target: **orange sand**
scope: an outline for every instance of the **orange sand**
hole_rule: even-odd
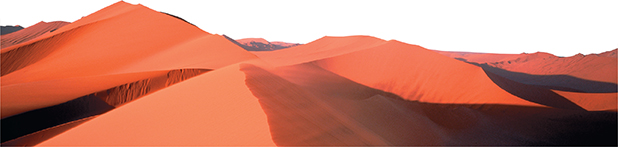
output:
[[[200,69],[214,69],[245,60],[255,58],[255,56],[230,42],[220,35],[212,35],[173,17],[155,11],[140,5],[133,5],[123,2],[118,2],[59,29],[22,44],[2,49],[2,89],[6,92],[2,92],[2,118],[30,110],[58,104],[83,95],[107,89],[122,84],[155,76],[142,73],[162,72],[177,69],[189,68]],[[111,77],[115,75],[133,75],[142,74],[131,78]],[[25,92],[33,89],[42,89],[41,91]],[[46,99],[41,101],[35,99]]]

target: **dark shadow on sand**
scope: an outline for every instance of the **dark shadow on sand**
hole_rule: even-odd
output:
[[[618,92],[618,85],[613,83],[594,81],[579,78],[567,75],[533,75],[524,73],[514,72],[490,66],[486,64],[480,64],[472,62],[469,62],[464,59],[460,58],[455,58],[458,60],[481,67],[486,71],[493,73],[505,78],[525,84],[538,86],[550,89],[565,91],[575,92],[598,93],[611,93]]]
[[[7,141],[29,134],[48,128],[69,122],[104,113],[114,108],[99,98],[93,95],[88,95],[57,105],[48,107],[30,111],[5,118],[1,120],[2,134],[1,138],[3,145]],[[48,134],[47,138],[41,138],[34,141],[38,142],[29,142],[19,145],[35,145],[57,134],[50,135]],[[57,133],[62,133],[62,131]]]
[[[397,95],[368,87],[349,80],[332,73],[322,74],[305,74],[308,72],[288,70],[290,75],[299,75],[308,80],[310,84],[298,85],[259,67],[248,64],[242,64],[241,69],[246,75],[246,84],[259,101],[267,116],[273,141],[278,145],[380,145],[384,143],[388,145],[572,145],[617,145],[617,113],[600,111],[595,112],[565,109],[489,104],[431,104],[405,100]],[[372,138],[380,139],[384,142],[371,142]]]

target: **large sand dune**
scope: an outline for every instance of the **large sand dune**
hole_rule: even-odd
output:
[[[546,53],[523,54],[498,54],[432,51],[417,45],[367,36],[323,37],[307,44],[270,51],[247,51],[242,43],[273,43],[258,38],[235,40],[223,35],[210,34],[178,17],[121,1],[50,32],[36,27],[28,28],[8,35],[37,36],[13,45],[2,48],[1,106],[2,114],[2,131],[2,145],[81,146],[296,146],[439,145],[617,145],[617,107],[616,80],[617,76],[615,50],[599,54],[569,57],[557,57]]]
[[[8,51],[2,53],[2,89],[6,91],[2,93],[2,118],[27,111],[61,103],[77,97],[107,89],[119,85],[153,77],[171,70],[188,68],[197,69],[215,69],[236,62],[256,57],[218,35],[212,35],[182,21],[139,5],[133,5],[123,2],[119,2],[48,34],[39,37],[29,42],[3,49]],[[27,92],[33,89],[42,89],[37,91]],[[173,30],[159,28],[174,28]]]
[[[560,57],[547,53],[540,52],[527,54],[501,54],[479,53],[471,53],[453,52],[437,51],[441,54],[468,62],[485,65],[489,67],[493,67],[513,72],[537,75],[566,75],[586,80],[610,83],[616,84],[617,82],[618,61],[616,57],[616,49],[598,54],[594,54],[584,55],[580,54],[569,57]],[[511,79],[517,79],[520,77],[513,77],[507,74],[503,74],[497,73]],[[532,81],[522,81],[525,83],[533,84]],[[551,82],[549,81],[545,81],[542,83]]]

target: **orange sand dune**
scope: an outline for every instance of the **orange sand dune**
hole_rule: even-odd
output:
[[[183,21],[140,5],[133,5],[123,2],[118,2],[55,31],[25,43],[4,49],[2,55],[2,64],[3,74],[1,78],[3,91],[10,91],[2,93],[2,118],[26,111],[56,104],[87,94],[107,89],[118,85],[152,77],[152,75],[140,75],[133,78],[117,78],[109,79],[115,75],[130,75],[134,73],[144,73],[188,68],[199,69],[214,69],[245,60],[255,58],[255,56],[230,42],[220,35],[212,35],[198,28]],[[30,98],[44,99],[44,101],[31,101],[21,98],[26,96]],[[60,90],[57,85],[67,85]],[[39,91],[27,92],[35,89],[44,89]],[[18,103],[26,102],[27,106]],[[159,28],[174,28],[173,30]]]
[[[159,145],[197,145],[201,146],[218,145],[277,145],[281,146],[370,145],[527,145],[542,144],[551,145],[574,144],[601,137],[602,144],[607,143],[607,137],[613,137],[606,130],[614,124],[601,120],[594,120],[595,125],[582,123],[575,116],[586,118],[604,117],[610,113],[595,113],[549,108],[494,105],[489,104],[473,105],[430,104],[407,101],[396,95],[359,84],[323,69],[311,63],[290,66],[276,67],[256,61],[251,61],[222,68],[196,77],[159,91],[102,115],[46,141],[38,145],[72,146]],[[576,133],[583,129],[594,130],[600,133],[588,136],[582,134],[571,137],[556,137],[556,133]],[[541,128],[544,132],[536,132]]]
[[[247,74],[246,84],[258,99],[268,118],[273,139],[277,145],[288,146],[308,145],[313,146],[338,145],[364,146],[371,145],[535,145],[552,145],[578,144],[585,142],[603,144],[611,144],[615,137],[615,117],[615,113],[601,113],[551,108],[531,107],[485,104],[477,105],[431,104],[408,101],[396,95],[362,85],[320,68],[311,63],[273,68],[269,67],[248,65],[241,66],[241,70]],[[579,135],[572,134],[584,130],[594,131],[599,134]],[[585,122],[598,122],[598,124],[589,124]],[[566,133],[572,136],[559,136]],[[606,122],[601,121],[604,117]]]
[[[135,73],[108,75],[70,78],[42,81],[33,82],[2,86],[2,98],[1,109],[2,118],[28,111],[55,105],[89,94],[114,87],[126,83],[162,75],[167,73],[167,71],[152,71],[154,72]]]
[[[202,146],[215,145],[226,145],[245,146],[250,145],[271,146],[275,145],[272,141],[266,116],[261,108],[257,98],[255,98],[245,84],[245,74],[239,70],[239,66],[236,64],[206,73],[169,87],[115,109],[40,144],[40,146],[102,146],[162,146],[168,146],[172,145],[181,146],[198,145]]]
[[[2,35],[0,38],[0,42],[2,50],[3,49],[24,42],[26,42],[51,31],[54,31],[63,26],[69,24],[69,22],[57,21],[53,22],[49,22],[49,23],[41,21],[41,22],[29,27],[10,34]]]
[[[332,37],[329,37],[327,36],[306,44],[299,46],[293,47],[286,49],[267,52],[251,52],[256,55],[265,61],[275,66],[281,66],[298,64],[312,61],[336,56],[361,50],[375,46],[380,45],[387,41],[373,37],[367,36]]]
[[[396,41],[388,41],[388,43],[363,50],[347,54],[315,61],[314,63],[323,68],[337,74],[367,86],[396,94],[408,100],[435,103],[478,104],[504,104],[517,105],[540,106],[539,104],[534,103],[524,100],[505,91],[491,81],[481,68],[452,59],[423,48],[419,46],[411,45]]]
[[[589,55],[585,56],[580,54],[570,57],[559,57],[546,53],[533,53],[513,60],[491,63],[488,65],[495,67],[511,71],[518,72],[540,75],[556,75],[560,74],[569,75],[580,78],[589,80],[613,83],[617,83],[618,65],[618,58]]]
[[[487,64],[490,66],[510,71],[538,75],[568,75],[583,79],[602,82],[617,83],[618,65],[618,61],[616,57],[616,49],[599,54],[584,55],[580,54],[569,57],[559,57],[548,53],[540,52],[529,54],[501,54],[479,53],[456,52],[436,51],[439,53],[454,58],[463,60],[467,62],[471,62],[481,64]]]

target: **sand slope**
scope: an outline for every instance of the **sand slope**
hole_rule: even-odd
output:
[[[279,50],[268,52],[251,52],[256,55],[265,61],[275,66],[281,66],[298,64],[341,55],[365,49],[385,43],[386,41],[378,38],[367,36],[359,36],[337,37],[333,37],[327,36],[303,45],[294,47],[283,50]]]
[[[314,63],[323,68],[337,74],[367,86],[396,94],[408,100],[436,103],[495,104],[505,104],[539,106],[538,104],[532,103],[510,94],[493,83],[487,76],[481,68],[471,65],[446,57],[425,49],[419,46],[411,45],[396,41],[389,41],[382,45],[348,54],[343,55],[316,61]]]
[[[6,48],[24,42],[26,42],[44,34],[55,30],[65,25],[69,24],[69,22],[58,21],[52,22],[44,22],[42,21],[34,25],[10,34],[2,35],[1,39],[0,40],[1,47],[0,48]]]
[[[567,75],[587,80],[611,83],[617,83],[617,79],[616,75],[618,70],[617,68],[616,49],[598,54],[584,55],[580,54],[569,57],[560,57],[547,53],[541,52],[526,54],[501,54],[479,53],[454,52],[436,51],[439,53],[454,58],[469,62],[480,64],[486,64],[489,66],[498,68],[513,72],[525,73],[535,75]]]
[[[41,147],[50,145],[59,146],[77,145],[82,146],[105,146],[126,145],[131,146],[178,145],[182,146],[195,145],[205,146],[212,145],[238,145],[242,146],[253,145],[270,146],[274,145],[270,137],[269,127],[264,112],[259,105],[258,100],[245,85],[245,74],[239,70],[239,65],[233,65],[209,72],[159,91],[109,112],[49,140],[40,144]]]
[[[162,13],[157,12],[140,5],[134,5],[123,2],[118,2],[55,31],[39,37],[26,43],[3,49],[2,58],[3,75],[1,78],[3,91],[8,91],[2,93],[2,118],[26,111],[53,105],[84,95],[107,89],[119,85],[157,76],[152,74],[144,74],[155,72],[163,73],[170,70],[187,68],[208,69],[214,69],[256,57],[218,35],[212,35],[180,20]],[[111,77],[114,75],[133,75],[132,78]],[[56,85],[67,85],[62,83],[71,83],[61,89]],[[45,89],[40,91],[28,92],[35,89]],[[34,101],[34,97],[45,101]],[[158,28],[174,28],[173,30]]]

